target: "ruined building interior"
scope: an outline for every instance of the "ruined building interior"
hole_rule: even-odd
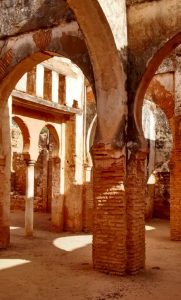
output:
[[[1,0],[0,5],[1,16],[0,25],[0,287],[0,300],[26,299],[98,300],[117,299],[133,300],[154,299],[163,300],[180,299],[181,291],[181,157],[181,0]]]

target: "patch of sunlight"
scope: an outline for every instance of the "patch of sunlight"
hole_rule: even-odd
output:
[[[53,241],[53,245],[58,248],[62,250],[68,251],[72,251],[86,246],[92,243],[92,235],[77,235],[75,236],[70,236],[62,237],[58,238]]]
[[[147,182],[148,185],[152,185],[156,183],[156,179],[154,174],[151,174]]]
[[[145,225],[146,232],[147,231],[155,230],[156,228],[149,225]]]
[[[22,227],[10,226],[10,230],[14,230],[19,229]]]
[[[21,265],[23,265],[29,263],[30,263],[30,261],[22,259],[0,259],[0,270],[2,270],[14,267]]]

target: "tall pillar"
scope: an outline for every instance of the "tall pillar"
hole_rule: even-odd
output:
[[[52,173],[51,178],[51,182],[49,182],[49,185],[51,185],[51,190],[50,188],[51,194],[51,220],[52,230],[56,232],[62,232],[63,230],[63,206],[64,202],[63,200],[63,196],[61,193],[61,177],[60,179],[61,171],[61,161],[59,157],[53,157],[51,160],[51,167]]]
[[[126,228],[126,204],[124,184],[125,180],[125,156],[122,154],[114,155],[114,151],[109,151],[100,146],[99,148],[95,146],[92,150],[93,164],[93,178],[94,200],[94,213],[93,236],[93,264],[94,268],[103,272],[121,275],[125,274],[126,266],[126,237],[127,233]]]
[[[175,73],[175,107],[174,124],[172,124],[173,136],[173,148],[171,161],[170,166],[170,232],[172,240],[181,241],[181,183],[180,185],[181,179],[181,88],[180,90],[181,82],[181,58],[178,56],[176,56],[177,63],[177,67]]]
[[[47,190],[46,188],[47,203],[46,212],[51,213],[52,204],[53,192],[52,194],[53,182],[52,178],[53,176],[53,159],[50,152],[49,151],[49,156],[47,166]]]
[[[8,101],[3,102],[1,98],[0,113],[0,249],[4,249],[8,247],[10,242],[10,186],[11,164],[11,157],[10,124],[10,116],[11,96]]]
[[[171,240],[180,241],[181,241],[181,183],[180,185],[181,179],[181,148],[176,150],[174,150],[172,154],[172,158],[170,164],[170,199],[170,228]]]
[[[9,199],[10,195],[7,195],[5,185],[7,184],[5,176],[6,176],[5,171],[5,157],[3,157],[0,153],[0,180],[1,184],[0,191],[0,249],[6,248],[9,246],[10,238],[9,218]]]
[[[83,186],[82,188],[83,182],[83,147],[82,120],[82,116],[75,115],[77,116],[71,118],[66,124],[66,143],[65,141],[66,146],[65,167],[65,194],[64,217],[64,227],[65,231],[78,232],[82,231],[82,217],[83,200],[82,194]]]
[[[146,153],[140,152],[135,153],[137,154],[132,154],[128,162],[127,177],[126,191],[127,211],[127,267],[127,272],[132,274],[137,273],[140,269],[144,267],[145,263],[145,205],[146,185],[145,162],[146,157]]]
[[[75,181],[75,118],[71,118],[67,123],[66,121],[66,136],[65,134],[66,139],[65,144],[66,148],[65,153],[65,183],[64,214],[64,230],[67,231],[75,231],[75,212],[76,208],[75,206],[76,202],[75,191],[74,192],[75,185],[74,187]]]
[[[26,236],[33,236],[33,225],[34,217],[33,219],[34,207],[34,171],[35,161],[30,160],[28,161],[27,162],[27,167],[26,186],[26,194],[25,213],[25,232]]]

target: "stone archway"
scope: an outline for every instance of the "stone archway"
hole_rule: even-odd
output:
[[[24,73],[38,63],[56,54],[64,56],[71,59],[80,67],[91,83],[94,90],[96,90],[98,121],[96,137],[96,146],[93,147],[94,175],[95,206],[94,247],[94,267],[100,270],[120,274],[125,273],[126,265],[126,207],[124,186],[125,166],[124,139],[127,112],[126,105],[125,76],[117,48],[109,26],[105,16],[98,1],[70,1],[68,3],[76,16],[77,22],[72,22],[69,24],[48,29],[43,29],[32,32],[7,40],[1,56],[1,72],[0,74],[2,81],[0,88],[1,98],[1,102],[5,102],[11,91],[13,86]],[[105,212],[109,213],[112,203],[116,200],[114,208],[110,217],[110,225],[107,229],[107,222],[103,223],[102,214]],[[103,210],[99,209],[102,199],[105,200]],[[105,234],[107,235],[106,244],[101,242]],[[8,156],[8,149],[3,145],[6,157]],[[109,174],[113,175],[114,181],[110,180]],[[113,240],[114,246],[110,250],[110,244]],[[100,246],[104,253],[101,255],[99,251]],[[7,200],[9,191],[7,186],[6,194]],[[8,175],[8,160],[6,160],[7,172]],[[85,42],[80,30],[80,27],[85,38]],[[102,232],[98,231],[100,226],[102,227]],[[103,258],[105,253],[107,261]],[[116,262],[111,258],[116,257]],[[118,224],[116,228],[114,224]]]
[[[175,99],[174,108],[167,103],[168,107],[164,107],[166,114],[170,114],[170,109],[173,114],[169,115],[169,122],[172,129],[173,135],[173,149],[171,158],[170,163],[170,192],[171,196],[170,207],[170,219],[171,235],[171,239],[176,240],[181,240],[181,226],[180,217],[181,213],[180,200],[180,186],[179,182],[180,174],[179,168],[180,162],[180,135],[179,131],[180,125],[180,114],[178,106],[179,99],[179,95],[176,95]],[[144,140],[141,121],[141,111],[143,103],[143,99],[150,82],[159,66],[165,57],[166,57],[176,48],[180,45],[181,41],[181,32],[171,39],[161,48],[157,52],[149,62],[146,70],[139,85],[136,95],[134,106],[134,116],[139,139],[140,146],[143,151],[147,148]],[[176,83],[175,88],[178,88],[178,83]],[[162,106],[162,103],[159,104]]]
[[[26,160],[29,160],[30,156],[30,134],[29,130],[28,125],[24,119],[18,116],[13,115],[11,125],[11,189],[10,204],[11,212],[19,210],[24,211],[25,209],[25,196],[27,188],[26,183],[26,170],[27,172]]]
[[[19,117],[17,116],[13,116],[13,118],[12,118],[16,123],[19,127],[22,133],[23,139],[23,154],[27,154],[27,155],[29,154],[30,144],[30,136],[28,128],[24,121]]]
[[[140,141],[144,148],[144,141],[142,129],[141,118],[141,113],[143,102],[144,96],[150,82],[159,66],[165,57],[167,57],[181,42],[181,33],[179,33],[167,42],[164,46],[160,48],[150,61],[148,63],[147,68],[142,78],[137,90],[135,98],[134,107],[134,117],[136,125],[136,127],[140,140]]]
[[[6,247],[9,243],[9,215],[10,193],[10,143],[9,112],[7,100],[12,90],[23,74],[39,63],[55,55],[62,55],[70,58],[79,64],[80,57],[82,56],[83,60],[83,64],[82,69],[86,72],[87,70],[87,77],[91,76],[89,81],[93,82],[92,69],[83,38],[80,38],[80,34],[77,23],[75,22],[75,28],[76,34],[72,33],[72,26],[68,29],[63,26],[63,30],[61,26],[48,30],[40,30],[20,36],[17,38],[9,38],[6,42],[6,46],[1,54],[0,65],[0,76],[1,80],[0,89],[0,112],[2,117],[0,121],[1,159],[1,179],[3,183],[2,192],[0,190],[2,202],[0,203],[2,215],[0,223],[2,228],[0,247]],[[65,51],[70,45],[70,49],[75,48],[75,57],[70,53],[66,53]],[[70,34],[68,41],[66,39],[61,41],[61,37],[64,36],[64,32]],[[86,52],[84,56],[84,51]]]
[[[60,198],[60,180],[61,166],[60,147],[60,143],[58,134],[56,128],[51,124],[46,124],[41,130],[39,137],[39,155],[35,164],[35,198],[37,198],[39,202],[37,206],[37,211],[40,206],[40,211],[46,212],[52,214],[52,224],[55,223],[54,216],[57,213],[56,208],[58,211],[58,202],[62,202],[57,198]],[[57,228],[58,231],[58,225]]]
[[[81,29],[85,36],[94,71],[97,100],[98,125],[96,138],[98,143],[99,142],[119,147],[121,147],[120,140],[118,137],[120,131],[124,131],[126,110],[125,102],[127,97],[125,90],[125,82],[126,78],[123,69],[122,63],[119,57],[115,42],[108,23],[99,3],[96,1],[82,0],[78,2],[74,0],[68,0],[69,5],[74,12]],[[114,123],[111,121],[114,117]],[[110,67],[114,64],[114,68]],[[95,22],[92,22],[93,18]],[[106,44],[106,50],[104,49]]]

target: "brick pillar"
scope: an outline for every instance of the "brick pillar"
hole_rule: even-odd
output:
[[[181,58],[177,55],[177,67],[175,73],[175,111],[174,120],[172,121],[173,143],[173,147],[172,156],[170,164],[170,229],[171,239],[177,241],[181,241],[181,91],[180,87],[181,83]]]
[[[172,154],[172,159],[170,163],[170,228],[171,240],[180,241],[181,241],[181,149],[175,149],[173,153]]]
[[[146,186],[145,163],[146,154],[141,152],[137,152],[136,154],[131,155],[128,163],[126,187],[127,214],[127,272],[132,274],[137,273],[140,269],[144,267],[145,263],[145,204]]]
[[[10,241],[10,186],[11,166],[10,135],[10,111],[9,107],[11,104],[11,98],[7,101],[3,101],[1,98],[0,113],[0,249],[8,248]]]
[[[34,210],[34,172],[35,161],[30,161],[27,161],[27,167],[26,186],[26,194],[25,213],[25,232],[26,236],[33,236],[33,224],[34,220],[33,216]]]
[[[5,173],[5,157],[4,157],[0,154],[0,197],[0,249],[6,248],[9,246],[10,238],[10,231],[8,219],[9,201],[9,197],[10,196],[6,195],[6,185],[7,185]]]
[[[126,206],[124,185],[125,173],[125,159],[124,155],[115,158],[114,153],[106,151],[103,147],[93,147],[92,153],[94,165],[93,170],[94,206],[93,244],[93,264],[94,268],[103,272],[121,275],[125,273],[126,267]]]

